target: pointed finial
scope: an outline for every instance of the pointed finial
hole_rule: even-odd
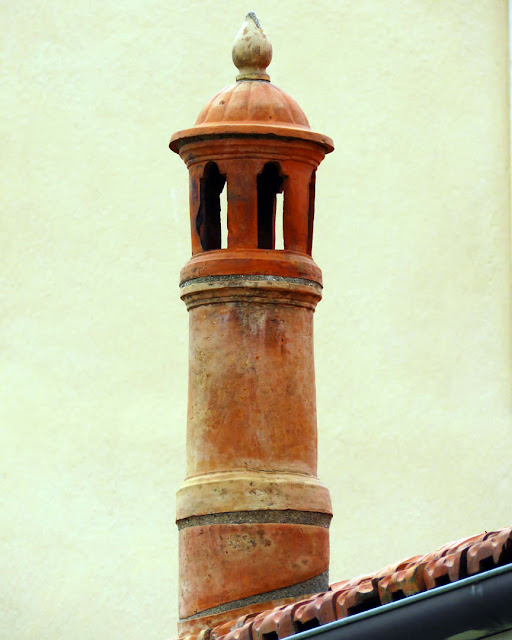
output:
[[[233,61],[239,72],[235,80],[263,80],[270,81],[270,77],[266,72],[266,68],[270,64],[272,57],[272,47],[266,35],[263,31],[257,18],[254,12],[249,12],[236,37],[233,44],[232,55]]]

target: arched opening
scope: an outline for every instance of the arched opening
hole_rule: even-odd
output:
[[[228,249],[228,236],[227,213],[228,209],[227,194],[227,187],[222,190],[220,197],[220,213],[221,235],[221,249]]]
[[[276,237],[275,231],[276,225],[276,195],[282,192],[283,186],[283,178],[280,174],[280,169],[277,163],[270,162],[265,164],[261,172],[257,177],[257,209],[258,231],[258,248],[265,249],[274,249]],[[281,225],[282,223],[282,213],[281,215]]]
[[[314,219],[315,199],[316,172],[317,171],[313,171],[311,177],[309,185],[309,194],[308,217],[308,238],[307,251],[308,255],[312,255],[313,228]]]
[[[281,192],[276,194],[275,215],[275,222],[274,227],[275,231],[274,240],[274,249],[279,250],[284,250],[284,194]]]
[[[223,190],[226,180],[226,176],[220,173],[218,166],[213,162],[209,162],[205,167],[203,176],[200,181],[200,202],[198,211],[196,217],[196,228],[201,244],[203,251],[213,250],[221,248],[221,210],[220,195]]]

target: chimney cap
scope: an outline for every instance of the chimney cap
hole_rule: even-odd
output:
[[[186,143],[207,137],[225,137],[241,135],[258,136],[275,136],[287,139],[299,139],[316,143],[324,148],[325,153],[330,153],[334,148],[332,140],[326,136],[312,131],[304,112],[294,99],[271,82],[266,70],[272,59],[272,47],[254,12],[249,11],[233,43],[232,58],[239,71],[235,83],[221,90],[202,109],[195,123],[194,127],[174,133],[169,144],[172,151],[178,153],[181,146]]]

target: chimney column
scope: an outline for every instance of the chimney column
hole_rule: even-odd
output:
[[[177,494],[180,568],[179,609],[182,634],[328,588],[329,542],[328,530],[332,514],[328,490],[317,478],[317,440],[313,334],[313,314],[322,292],[321,272],[311,257],[315,169],[333,147],[330,139],[312,132],[302,111],[290,97],[269,82],[265,70],[271,59],[271,46],[253,14],[249,14],[234,44],[233,59],[240,72],[236,84],[217,95],[202,111],[194,128],[174,134],[170,147],[183,158],[190,172],[192,257],[181,273],[181,296],[189,311],[189,388],[187,434],[187,477]],[[275,250],[276,194],[284,190],[284,250]],[[221,249],[220,190],[227,188],[228,249]]]

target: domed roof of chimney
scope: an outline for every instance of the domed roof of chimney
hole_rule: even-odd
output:
[[[200,113],[196,121],[196,125],[232,122],[244,123],[253,122],[283,126],[291,126],[309,129],[309,123],[303,111],[294,99],[276,86],[265,80],[253,81],[239,80],[234,84],[222,90],[207,103]]]

